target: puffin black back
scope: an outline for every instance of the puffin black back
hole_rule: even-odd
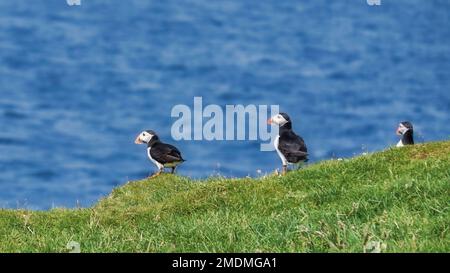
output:
[[[401,147],[407,145],[414,145],[414,131],[412,123],[408,121],[404,121],[399,123],[397,130],[397,135],[401,136],[401,140],[398,142],[397,147]]]

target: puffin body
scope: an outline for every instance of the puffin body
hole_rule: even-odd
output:
[[[148,158],[157,166],[158,172],[151,177],[157,176],[163,172],[164,168],[172,168],[171,173],[174,173],[177,166],[185,161],[182,157],[180,152],[177,148],[172,145],[161,142],[155,132],[151,130],[147,130],[140,133],[135,140],[135,144],[147,144],[147,152]]]
[[[307,148],[304,141],[302,137],[298,136],[292,129],[292,123],[289,117],[286,113],[281,113],[274,116],[268,120],[269,125],[273,123],[279,125],[279,134],[274,141],[274,145],[277,152],[282,162],[283,169],[282,174],[286,174],[288,164],[295,164],[303,162],[307,162],[308,158]]]
[[[398,142],[396,146],[398,147],[402,147],[406,145],[414,145],[413,128],[413,126],[410,122],[406,121],[405,121],[400,123],[396,131],[397,135],[401,136],[401,140]]]

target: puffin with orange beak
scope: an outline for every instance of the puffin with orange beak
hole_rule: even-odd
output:
[[[406,145],[412,145],[414,144],[413,131],[413,126],[409,121],[406,121],[399,123],[396,133],[397,135],[401,136],[401,140],[398,142],[396,146],[398,147],[402,147]]]
[[[159,138],[155,132],[151,130],[145,130],[139,134],[135,140],[135,144],[147,144],[147,156],[157,167],[159,171],[150,177],[151,178],[155,177],[161,174],[164,170],[164,168],[171,168],[171,174],[175,173],[177,166],[185,161],[182,157],[180,151],[175,147],[169,144],[166,144],[160,141]]]
[[[275,138],[274,143],[275,148],[282,162],[282,175],[286,174],[288,168],[288,164],[298,164],[304,162],[308,160],[307,148],[304,141],[302,137],[298,136],[292,129],[292,123],[290,117],[285,113],[280,113],[268,119],[268,124],[275,124],[279,126],[279,135]]]

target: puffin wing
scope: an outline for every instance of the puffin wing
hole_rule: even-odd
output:
[[[301,160],[306,160],[308,155],[306,146],[303,139],[300,137],[294,134],[290,135],[284,136],[283,137],[279,142],[278,148],[282,154],[286,157],[286,159],[290,162],[296,163]]]
[[[160,144],[155,145],[150,151],[151,156],[157,161],[163,164],[176,162],[183,161],[184,161],[179,150],[175,147],[169,144],[160,143]]]

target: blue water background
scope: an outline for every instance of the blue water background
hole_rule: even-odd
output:
[[[409,120],[415,125],[417,142],[450,139],[450,0],[383,0],[379,8],[367,5],[365,0],[264,1],[176,0],[129,1],[83,0],[81,6],[68,6],[65,0],[31,1],[30,0],[0,1],[0,207],[13,208],[47,209],[57,207],[90,206],[117,186],[147,176],[154,168],[147,159],[144,147],[132,144],[135,137],[142,129],[154,129],[163,140],[179,147],[188,161],[178,169],[180,174],[197,178],[220,174],[234,177],[257,176],[281,167],[276,152],[261,152],[259,141],[218,142],[192,141],[174,142],[169,131],[174,120],[169,114],[173,106],[179,104],[193,105],[193,96],[202,96],[204,104],[256,104],[278,105],[293,118],[295,131],[305,138],[310,152],[311,162],[336,157],[344,157],[385,149],[398,141],[394,131],[398,121]]]

